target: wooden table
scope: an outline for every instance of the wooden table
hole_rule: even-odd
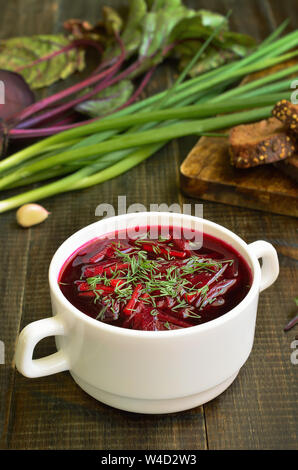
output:
[[[260,238],[273,243],[279,252],[281,273],[276,284],[261,295],[259,307],[254,348],[248,361],[231,387],[222,395],[208,404],[186,412],[162,416],[133,414],[113,409],[94,400],[77,387],[68,372],[39,379],[27,379],[15,371],[13,359],[18,332],[30,322],[50,315],[51,311],[47,278],[48,265],[58,246],[73,232],[95,221],[95,207],[104,201],[116,205],[118,195],[127,195],[127,205],[137,202],[142,203],[148,208],[150,203],[196,202],[185,199],[179,191],[179,165],[197,138],[188,138],[173,142],[146,162],[121,177],[81,192],[58,196],[44,201],[44,205],[52,214],[45,223],[32,229],[24,230],[16,225],[14,211],[0,216],[1,267],[0,274],[1,295],[0,304],[0,338],[6,345],[6,365],[0,365],[0,448],[7,449],[268,449],[297,449],[297,367],[291,363],[291,345],[298,331],[283,332],[284,325],[295,312],[294,298],[298,295],[297,283],[298,269],[297,219],[214,203],[204,202],[204,216],[236,232],[249,243]],[[122,1],[74,0],[0,0],[0,27],[1,37],[60,31],[65,19],[79,17],[94,21],[100,17],[99,3],[121,5]],[[258,39],[262,39],[287,17],[291,20],[290,30],[296,27],[294,13],[295,2],[291,0],[239,0],[235,2],[220,0],[184,2],[198,8],[207,8],[224,13],[233,4],[234,13],[231,22],[233,29],[254,35]],[[167,65],[158,73],[150,87],[150,93],[167,87],[171,79],[171,68]],[[55,351],[53,339],[43,341],[38,348],[38,357]]]

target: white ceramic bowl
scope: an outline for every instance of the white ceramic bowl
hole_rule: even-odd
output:
[[[86,227],[74,234],[63,243],[53,257],[49,271],[49,278],[53,317],[40,320],[28,325],[20,334],[16,352],[16,366],[21,373],[28,377],[40,377],[68,370],[77,384],[85,391],[98,400],[116,408],[141,413],[165,413],[181,411],[200,405],[214,398],[224,391],[233,381],[250,354],[253,344],[259,292],[270,286],[276,279],[279,271],[277,254],[272,245],[264,241],[258,241],[248,245],[234,233],[213,222],[182,214],[156,213],[129,214],[102,220]],[[190,328],[170,331],[144,331],[130,330],[103,323],[90,318],[75,307],[64,297],[57,283],[59,273],[66,260],[81,246],[95,238],[135,223],[143,226],[147,225],[148,214],[163,224],[164,217],[170,217],[170,225],[202,224],[204,232],[220,239],[233,246],[244,258],[252,269],[253,281],[247,296],[233,309],[217,319]],[[33,349],[42,338],[55,335],[58,352],[42,359],[32,360]],[[262,269],[259,263],[258,258],[262,258]]]

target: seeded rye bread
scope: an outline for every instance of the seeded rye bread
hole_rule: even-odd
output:
[[[298,105],[295,105],[289,101],[285,100],[281,100],[275,106],[272,113],[278,120],[282,122],[287,129],[290,134],[298,139]],[[291,157],[283,161],[274,164],[277,168],[292,179],[298,183],[298,153],[297,139],[296,142],[296,146],[297,152]]]
[[[289,132],[298,135],[298,105],[293,104],[289,101],[283,99],[276,104],[272,112],[273,116],[283,123],[285,127]]]
[[[274,117],[251,124],[237,126],[231,129],[229,136],[229,149],[232,165],[238,168],[248,168],[264,164],[271,163],[285,159],[292,156],[295,152],[295,146],[296,140],[292,135],[288,135],[282,123]]]

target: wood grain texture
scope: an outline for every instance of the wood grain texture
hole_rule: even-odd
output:
[[[5,365],[0,365],[0,448],[6,448],[11,407],[15,376],[14,357],[16,339],[19,332],[23,309],[23,304],[31,235],[31,230],[18,230],[14,213],[11,213],[1,219],[0,226],[1,260],[0,286],[5,295],[0,298],[0,340],[5,343]],[[56,2],[45,0],[42,6],[40,2],[32,1],[11,0],[10,2],[0,2],[1,15],[0,19],[1,33],[1,39],[12,35],[19,36],[35,33],[51,33],[55,22]],[[18,14],[16,19],[16,10]]]
[[[212,203],[204,203],[204,216],[225,226],[238,234],[249,243],[259,238],[274,244],[278,251],[281,271],[277,283],[262,294],[260,298],[254,346],[250,357],[232,386],[219,398],[205,405],[206,427],[209,449],[297,449],[297,371],[290,361],[291,343],[295,337],[295,331],[290,331],[287,335],[282,332],[286,317],[293,316],[295,309],[293,301],[297,291],[297,262],[292,256],[298,246],[297,233],[297,221],[292,218]],[[288,1],[286,7],[275,1],[274,11],[271,7],[271,2],[248,2],[253,8],[244,8],[244,2],[239,1],[236,5],[243,11],[233,15],[236,29],[250,33],[260,39],[266,36],[271,29],[287,17],[293,3]],[[269,20],[266,12],[270,13]]]
[[[14,368],[14,359],[15,341],[19,331],[23,307],[24,289],[28,259],[30,235],[30,231],[25,232],[17,231],[14,214],[11,214],[1,221],[0,242],[2,249],[5,245],[5,250],[1,250],[1,267],[0,280],[1,290],[5,292],[5,296],[1,296],[0,303],[0,339],[4,342],[5,348],[5,364],[0,366],[0,446],[5,445],[8,422],[14,384],[15,371]],[[6,236],[9,232],[10,236]]]
[[[203,449],[207,447],[203,409],[202,406],[183,415],[166,417],[152,416],[140,416],[115,410],[95,401],[76,386],[68,373],[32,381],[16,374],[14,392],[7,435],[7,445],[9,449],[36,449],[45,448],[56,449],[79,448],[98,449],[149,449],[194,448]],[[172,163],[172,153],[169,147],[141,166],[117,179],[83,192],[54,197],[43,203],[52,214],[45,224],[35,228],[32,233],[25,288],[24,307],[21,328],[32,321],[47,317],[51,314],[47,277],[48,266],[51,258],[61,242],[73,232],[95,220],[94,214],[97,205],[103,202],[110,202],[116,207],[118,195],[125,195],[127,199],[127,206],[139,201],[149,208],[150,203],[162,203],[171,204],[177,194],[177,168]],[[168,78],[165,68],[155,76],[149,91],[153,93],[167,86]],[[37,356],[43,356],[55,351],[53,340],[44,340],[37,349]],[[147,174],[151,174],[151,185],[147,179]],[[164,182],[162,189],[160,185],[161,178]],[[163,163],[159,164],[162,157]]]
[[[282,328],[294,312],[293,298],[297,295],[297,221],[293,218],[204,201],[204,216],[234,231],[248,242],[263,239],[273,243],[279,251],[281,270],[278,282],[261,296],[257,323],[255,343],[251,356],[234,383],[224,394],[210,403],[187,412],[163,416],[137,415],[113,409],[94,400],[77,387],[67,372],[40,379],[27,379],[14,371],[13,355],[18,331],[30,322],[51,315],[47,276],[49,261],[61,242],[78,229],[96,220],[94,215],[96,206],[105,201],[117,207],[118,195],[127,195],[127,205],[137,202],[149,207],[150,203],[195,203],[179,193],[179,165],[196,141],[194,136],[172,143],[144,163],[118,178],[86,190],[58,196],[44,201],[44,206],[53,213],[44,224],[29,230],[21,230],[14,222],[14,213],[0,215],[0,239],[2,250],[1,288],[6,295],[1,297],[0,318],[0,338],[6,342],[7,362],[5,366],[0,365],[0,447],[12,449],[164,449],[297,448],[297,367],[290,363],[291,344],[296,332],[283,333]],[[124,3],[93,0],[40,1],[36,0],[8,1],[0,0],[1,15],[0,20],[1,37],[18,34],[59,31],[64,19],[78,16],[94,21],[100,17],[100,4],[120,5]],[[232,1],[208,0],[184,2],[190,6],[216,10],[224,13],[234,3],[233,29],[252,34],[259,40],[287,15],[291,2],[287,0],[279,7],[277,1],[273,11],[268,1],[248,0]],[[167,87],[171,79],[171,70],[164,66],[150,85],[150,94]],[[42,341],[36,350],[36,358],[55,351],[53,340]]]

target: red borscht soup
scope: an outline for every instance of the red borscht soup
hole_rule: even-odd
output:
[[[183,237],[178,238],[174,236],[175,228],[168,227],[167,236],[158,235],[150,239],[151,229],[140,229],[137,237],[130,238],[120,231],[116,233],[114,238],[102,237],[91,241],[75,252],[64,265],[59,276],[59,286],[64,295],[77,309],[96,320],[123,328],[151,331],[164,331],[192,327],[220,317],[241,302],[247,294],[251,286],[252,280],[251,270],[241,255],[231,246],[212,236],[204,234],[200,246]],[[157,233],[164,233],[159,226]]]

